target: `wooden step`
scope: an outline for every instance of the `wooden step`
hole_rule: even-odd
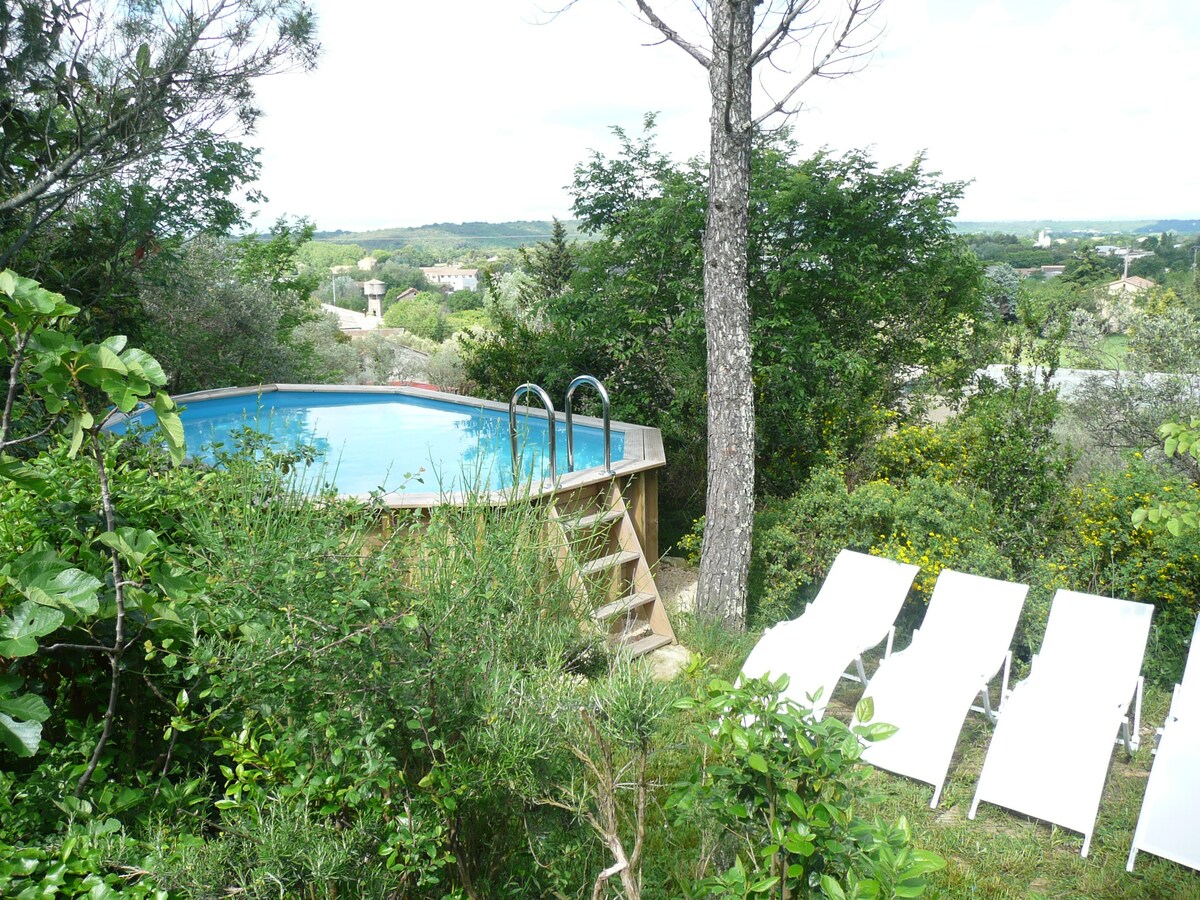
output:
[[[639,559],[641,555],[635,551],[620,551],[580,565],[580,575],[588,576],[621,566]]]
[[[559,520],[561,527],[568,530],[584,530],[619,520],[623,516],[623,511],[619,509],[608,509],[600,512],[579,517],[561,516]]]
[[[655,601],[657,597],[652,593],[642,593],[631,594],[596,609],[592,614],[597,621],[605,621],[630,612],[640,607]]]
[[[656,634],[650,634],[646,636],[626,645],[632,657],[635,658],[642,656],[659,648],[672,643],[672,639],[668,636]]]

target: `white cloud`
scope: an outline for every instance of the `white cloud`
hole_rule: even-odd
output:
[[[324,57],[315,73],[280,76],[261,83],[263,190],[272,200],[263,215],[308,214],[323,228],[356,228],[471,220],[493,221],[568,215],[571,171],[593,149],[612,152],[611,124],[637,130],[644,111],[660,110],[660,146],[680,158],[707,150],[706,75],[697,64],[674,46],[642,46],[656,39],[618,0],[583,0],[554,18],[528,0],[458,0],[454,3],[379,3],[366,0],[317,0]],[[888,0],[883,8],[888,30],[870,64],[855,76],[811,85],[794,133],[807,149],[873,146],[881,163],[903,163],[927,149],[931,166],[956,179],[975,179],[961,207],[964,218],[1199,216],[1196,166],[1189,165],[1191,110],[1200,94],[1200,75],[1193,64],[1200,14],[1192,0],[1003,0],[970,4],[954,0]],[[688,0],[661,0],[664,17],[688,13]]]

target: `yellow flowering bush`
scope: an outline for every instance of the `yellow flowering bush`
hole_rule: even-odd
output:
[[[1200,490],[1181,479],[1164,475],[1146,462],[1131,458],[1125,470],[1073,487],[1067,499],[1073,516],[1038,569],[1034,582],[1043,594],[1062,587],[1154,604],[1156,608],[1146,670],[1148,677],[1167,683],[1179,678],[1200,602],[1200,532],[1192,530],[1173,535],[1164,524],[1134,528],[1129,524],[1134,510],[1154,503],[1176,501],[1200,502]]]
[[[993,512],[985,495],[973,496],[957,486],[930,478],[913,478],[896,484],[880,479],[867,482],[850,491],[841,469],[830,467],[817,470],[804,491],[788,499],[772,502],[756,519],[755,543],[751,566],[751,615],[754,624],[766,625],[798,615],[807,601],[811,599],[837,553],[846,547],[920,565],[922,570],[913,589],[914,611],[927,602],[938,574],[945,566],[995,577],[1011,577],[1013,565],[998,551],[988,534]]]

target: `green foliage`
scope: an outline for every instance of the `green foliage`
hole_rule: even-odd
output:
[[[301,381],[329,384],[343,384],[354,383],[359,379],[361,368],[360,350],[340,328],[334,316],[324,313],[299,325],[291,332],[290,343],[299,353],[302,363],[296,375]]]
[[[529,278],[520,296],[525,310],[541,311],[547,302],[554,300],[570,289],[576,266],[574,253],[571,246],[567,244],[565,227],[555,218],[552,224],[551,239],[538,243],[532,251],[522,247],[519,251],[522,267]]]
[[[311,240],[297,247],[297,255],[301,265],[305,271],[323,278],[327,278],[331,268],[341,266],[354,266],[358,260],[366,255],[364,248],[355,244],[343,243],[333,243],[316,240]]]
[[[412,298],[398,302],[389,307],[384,315],[383,324],[390,328],[401,328],[419,337],[439,342],[447,336],[447,318],[440,295],[433,292],[423,292]]]
[[[1151,603],[1156,607],[1145,671],[1150,680],[1169,685],[1180,677],[1196,616],[1200,609],[1200,531],[1183,529],[1176,535],[1163,523],[1129,528],[1135,510],[1173,503],[1200,505],[1200,494],[1194,484],[1164,474],[1139,459],[1131,459],[1122,470],[1097,475],[1068,492],[1072,513],[1070,526],[1057,533],[1034,577],[1034,589],[1047,600],[1055,587],[1063,587]]]
[[[797,615],[840,548],[847,547],[921,565],[913,596],[927,602],[940,569],[948,567],[1004,579],[1022,573],[1021,561],[1033,557],[1067,522],[1067,484],[1073,458],[1056,440],[1052,431],[1058,407],[1054,396],[1010,371],[1011,387],[985,382],[960,415],[939,426],[903,425],[876,441],[852,468],[817,468],[804,488],[789,498],[768,502],[756,521],[751,581],[757,621],[767,624]]]
[[[239,242],[236,257],[235,270],[242,281],[263,286],[269,290],[279,311],[278,337],[285,341],[295,327],[311,317],[306,301],[320,281],[314,274],[300,274],[298,255],[299,247],[311,239],[315,226],[301,218],[291,225],[282,216],[272,226],[265,240],[256,235],[248,235]]]
[[[484,299],[481,291],[464,289],[451,292],[445,298],[445,304],[450,313],[457,313],[471,311],[483,311]]]
[[[1146,306],[1129,306],[1127,323],[1130,333],[1120,336],[1128,348],[1120,360],[1120,370],[1087,379],[1072,400],[1070,414],[1086,443],[1108,451],[1111,460],[1131,451],[1144,452],[1162,443],[1159,427],[1164,421],[1185,422],[1192,416],[1200,415],[1200,384],[1191,373],[1200,371],[1200,323],[1193,309],[1175,303],[1165,293],[1146,297]]]
[[[109,854],[114,834],[120,830],[120,823],[114,818],[89,823],[89,828],[75,830],[55,848],[9,846],[0,841],[0,893],[16,900],[33,900],[44,897],[85,898],[100,900],[117,897],[168,900],[168,892],[156,886],[146,872],[138,872],[137,868],[114,865]]]
[[[293,339],[296,325],[315,318],[307,297],[307,281],[294,275],[294,237],[285,228],[268,243],[247,241],[235,247],[216,239],[196,238],[176,256],[156,260],[140,276],[140,300],[147,319],[145,329],[148,349],[165,361],[173,393],[239,385],[316,380],[323,361],[312,358],[311,349]]]
[[[953,393],[972,369],[980,346],[974,323],[979,303],[980,267],[948,225],[961,185],[937,181],[918,159],[907,167],[881,169],[864,153],[798,158],[797,147],[785,138],[762,139],[754,153],[750,223],[750,294],[754,355],[760,492],[785,494],[800,485],[809,469],[839,450],[855,452],[896,415],[914,415],[930,391]],[[706,414],[705,335],[701,302],[706,171],[698,161],[679,166],[657,151],[649,116],[646,134],[634,137],[618,130],[622,153],[611,159],[597,154],[576,169],[575,208],[583,229],[599,238],[579,251],[570,289],[549,297],[529,320],[498,326],[493,337],[474,343],[467,360],[468,372],[485,394],[499,398],[526,374],[553,392],[578,372],[591,372],[606,383],[614,400],[614,415],[661,428],[672,465],[663,488],[671,509],[692,510],[703,493]]]
[[[1120,260],[1116,257],[1102,258],[1089,248],[1084,248],[1068,264],[1062,277],[1064,281],[1068,281],[1083,287],[1093,286],[1112,280],[1119,275]]]
[[[697,885],[697,896],[745,897],[756,896],[788,897],[817,895],[817,887],[828,897],[918,896],[925,890],[924,876],[945,866],[941,857],[911,847],[911,834],[903,818],[893,827],[861,821],[857,811],[866,793],[863,772],[858,766],[863,742],[884,739],[896,731],[892,726],[873,722],[870,700],[860,702],[857,714],[861,724],[850,728],[832,716],[814,721],[810,711],[778,698],[786,677],[773,685],[760,678],[736,687],[726,682],[713,681],[702,698],[680,702],[686,708],[699,705],[708,716],[698,737],[707,750],[688,780],[678,786],[670,802],[680,818],[699,821],[710,844],[702,853],[719,871],[702,878]]]
[[[1062,499],[1075,456],[1059,442],[1053,431],[1059,410],[1057,396],[1030,380],[1021,379],[1015,367],[1009,370],[1007,387],[983,383],[978,393],[969,400],[965,414],[950,427],[951,438],[964,443],[961,474],[991,497],[1000,528],[997,541],[1011,557],[1025,554],[1039,545],[1047,532],[1059,530],[1063,522]]]
[[[986,494],[970,491],[947,469],[937,476],[915,471],[912,476],[891,481],[885,476],[849,489],[842,471],[834,468],[816,469],[806,488],[791,498],[770,502],[756,518],[751,580],[755,622],[769,624],[799,615],[805,602],[812,599],[825,572],[841,548],[850,548],[920,565],[921,571],[914,585],[914,598],[926,603],[942,568],[953,568],[1001,578],[1013,575],[1012,564],[995,541],[996,514]]]
[[[127,347],[125,337],[111,337],[97,344],[84,344],[70,331],[71,320],[78,309],[32,280],[6,269],[0,273],[0,307],[5,315],[0,336],[9,372],[0,429],[0,490],[28,496],[32,505],[44,505],[55,495],[58,485],[38,471],[39,460],[19,461],[6,454],[60,425],[70,437],[65,452],[73,460],[85,445],[99,489],[102,524],[94,538],[101,546],[96,553],[88,546],[75,560],[68,555],[71,547],[84,548],[88,541],[33,543],[24,522],[5,522],[3,530],[16,529],[6,544],[17,553],[0,567],[0,660],[30,658],[39,652],[41,639],[65,629],[114,626],[111,647],[100,641],[84,647],[108,654],[113,670],[105,727],[89,767],[80,774],[77,791],[82,789],[95,771],[114,716],[127,613],[158,616],[157,601],[180,586],[153,533],[116,524],[102,432],[104,403],[126,413],[142,402],[154,408],[158,429],[174,463],[183,460],[183,426],[172,398],[156,389],[167,382],[159,364],[144,351]],[[38,751],[49,709],[37,695],[16,693],[22,679],[8,674],[0,676],[0,742],[18,756],[29,757]],[[14,421],[29,422],[41,410],[51,420],[39,434],[15,436]],[[101,595],[103,581],[76,565],[84,563],[91,572],[110,573],[111,594]],[[12,415],[19,405],[31,411],[24,415]]]
[[[1179,537],[1183,531],[1200,527],[1200,504],[1193,499],[1174,500],[1160,500],[1156,505],[1140,507],[1132,512],[1131,521],[1136,527],[1148,522],[1152,525],[1162,523],[1172,535]],[[1195,474],[1200,458],[1200,418],[1192,417],[1187,425],[1177,422],[1166,422],[1160,426],[1159,433],[1163,440],[1163,454],[1168,460],[1177,457],[1190,463],[1191,472]]]
[[[313,20],[306,8],[292,0],[238,0],[234,3],[200,2],[188,11],[149,4],[128,4],[114,10],[102,3],[17,0],[0,8],[0,44],[4,60],[0,107],[0,265],[19,269],[70,297],[87,315],[79,332],[90,339],[118,332],[143,342],[135,276],[143,265],[199,233],[224,234],[244,221],[237,196],[258,197],[248,186],[258,174],[257,151],[230,138],[232,122],[250,129],[259,113],[254,104],[253,78],[314,60]]]
[[[1020,286],[1020,276],[1012,266],[1005,264],[989,265],[985,271],[984,299],[993,318],[1002,319],[1015,318],[1016,299]]]
[[[50,710],[38,695],[17,693],[23,682],[18,676],[0,675],[0,742],[13,754],[23,757],[34,756],[41,742],[42,725],[49,716]],[[0,656],[12,658],[31,655],[37,648],[36,639],[52,632],[61,622],[62,613],[37,607],[32,602],[26,602],[21,609],[15,610],[12,617],[0,621],[0,634],[6,634],[5,640],[0,642]],[[25,622],[30,616],[40,617],[42,621]],[[16,642],[24,640],[24,646],[14,646]]]
[[[349,275],[323,276],[311,297],[318,302],[365,313],[367,308],[367,299],[359,283]]]

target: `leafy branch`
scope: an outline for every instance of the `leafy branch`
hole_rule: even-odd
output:
[[[94,774],[110,738],[119,703],[123,659],[133,642],[126,639],[130,591],[149,583],[164,588],[172,580],[155,533],[118,526],[105,450],[103,405],[111,404],[124,414],[147,402],[157,417],[158,429],[176,465],[184,456],[184,435],[177,407],[169,395],[155,390],[167,381],[161,367],[149,354],[127,346],[123,335],[84,345],[68,328],[78,309],[36,282],[7,269],[0,273],[0,340],[7,351],[8,374],[3,416],[0,420],[0,477],[40,496],[48,487],[32,466],[3,452],[30,439],[13,435],[16,411],[26,420],[46,416],[50,423],[34,430],[33,436],[48,433],[58,422],[66,422],[70,436],[69,455],[74,457],[86,446],[98,482],[104,530],[97,539],[108,562],[115,606],[112,643],[91,645],[60,640],[46,650],[74,649],[105,654],[110,664],[110,689],[100,734],[86,768],[76,783],[75,796],[80,796]],[[14,589],[24,599],[0,617],[0,659],[28,657],[39,651],[38,639],[98,615],[101,579],[72,566],[54,550],[29,552],[0,568],[0,585]],[[40,744],[42,725],[50,711],[41,697],[17,693],[21,679],[6,675],[0,682],[0,743],[19,756],[34,756]]]
[[[1132,515],[1132,525],[1139,527],[1146,523],[1155,524],[1164,523],[1170,533],[1177,538],[1184,530],[1200,528],[1200,503],[1193,501],[1160,501],[1156,504],[1136,509]],[[1187,425],[1177,422],[1166,422],[1159,427],[1158,432],[1163,441],[1163,453],[1167,459],[1175,458],[1194,467],[1200,462],[1200,417],[1193,416]]]

